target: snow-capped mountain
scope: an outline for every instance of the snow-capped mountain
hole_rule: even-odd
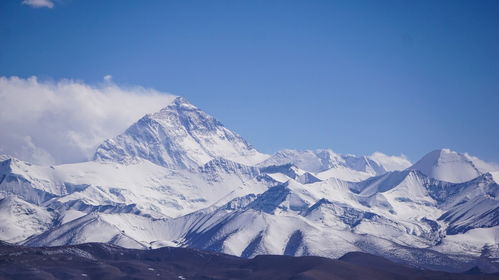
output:
[[[30,246],[49,246],[101,242],[142,249],[169,246],[201,248],[245,257],[261,254],[314,255],[338,258],[349,252],[358,251],[380,255],[395,261],[427,268],[455,271],[465,270],[486,261],[490,271],[499,271],[499,191],[497,166],[468,155],[445,150],[431,152],[413,165],[405,158],[378,153],[368,156],[338,154],[330,150],[282,150],[271,156],[258,152],[237,134],[227,129],[215,119],[181,98],[177,98],[160,112],[145,116],[120,135],[103,143],[97,150],[93,161],[52,166],[38,166],[6,156],[0,156],[0,239]]]
[[[392,156],[387,156],[381,153],[375,153],[371,156],[357,156],[349,154],[339,154],[327,149],[325,150],[283,150],[278,152],[259,164],[259,166],[266,166],[292,164],[301,169],[306,171],[315,173],[318,178],[325,179],[332,177],[349,181],[360,181],[370,177],[383,174],[388,171],[402,170],[412,165],[408,160],[402,157]]]
[[[127,162],[137,157],[148,160],[159,165],[172,168],[196,168],[215,158],[223,158],[245,164],[255,164],[269,157],[257,151],[253,148],[240,136],[224,127],[220,122],[191,104],[181,97],[177,97],[172,103],[159,112],[145,116],[117,137],[108,140],[98,147],[94,157],[95,159],[119,162]]]
[[[441,149],[430,152],[412,166],[411,169],[418,170],[430,177],[450,182],[460,183],[468,181],[488,172],[499,170],[499,165],[485,162],[466,153],[463,154],[446,149]]]

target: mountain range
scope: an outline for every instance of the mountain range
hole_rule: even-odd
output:
[[[0,157],[0,240],[26,246],[60,246],[99,242],[135,249],[150,249],[168,246],[207,250],[248,258],[263,255],[316,256],[338,258],[352,252],[370,253],[404,265],[427,269],[460,272],[475,268],[485,272],[499,272],[499,165],[483,161],[474,156],[445,149],[432,151],[413,164],[405,158],[377,153],[367,156],[335,153],[331,150],[283,150],[271,155],[261,153],[214,118],[179,96],[160,111],[143,117],[121,134],[102,143],[96,150],[92,161],[50,166],[35,165],[6,155]]]

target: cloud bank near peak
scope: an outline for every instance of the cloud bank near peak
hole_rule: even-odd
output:
[[[7,154],[31,162],[41,164],[56,164],[83,161],[91,158],[97,146],[104,140],[115,136],[146,114],[158,111],[170,103],[176,96],[140,87],[124,88],[112,83],[108,82],[100,86],[92,86],[75,80],[63,80],[55,82],[48,82],[40,81],[35,77],[28,78],[10,77],[0,77],[0,130],[3,134],[0,138],[0,154]]]

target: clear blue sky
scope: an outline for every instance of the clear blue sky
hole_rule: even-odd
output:
[[[1,0],[0,5],[0,75],[26,77],[34,75],[47,79],[74,78],[90,83],[99,83],[109,73],[117,84],[140,85],[183,96],[243,136],[258,149],[270,153],[283,148],[329,148],[344,153],[369,154],[376,151],[392,154],[404,153],[412,160],[416,160],[431,149],[443,147],[474,154],[484,159],[499,162],[499,1],[442,1],[214,1],[147,1],[57,0],[53,8],[31,8],[15,0]]]

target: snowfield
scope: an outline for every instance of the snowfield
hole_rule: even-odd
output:
[[[31,246],[51,246],[77,244],[88,242],[104,242],[130,248],[146,249],[167,246],[199,248],[246,257],[253,257],[260,254],[313,255],[338,258],[349,252],[359,251],[383,256],[391,260],[425,268],[452,271],[464,271],[480,263],[491,272],[499,272],[499,166],[474,157],[445,149],[432,151],[413,165],[403,156],[389,156],[379,153],[367,156],[337,154],[331,150],[284,150],[271,155],[262,154],[252,147],[240,136],[224,127],[221,123],[182,98],[177,98],[159,112],[144,116],[123,133],[104,142],[97,150],[93,161],[53,166],[38,166],[4,155],[0,155],[0,240]]]

